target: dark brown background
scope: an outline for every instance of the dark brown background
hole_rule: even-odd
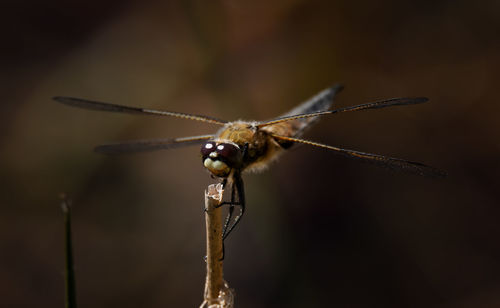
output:
[[[420,161],[449,171],[447,180],[435,180],[384,170],[305,146],[293,150],[263,174],[245,176],[248,208],[246,217],[226,243],[225,278],[236,291],[237,307],[500,307],[499,220],[500,130],[498,94],[500,63],[500,6],[498,1],[268,1],[163,1],[2,1],[0,13],[2,111],[0,115],[0,307],[63,307],[63,225],[57,195],[64,190],[73,198],[78,298],[81,307],[192,307],[201,304],[204,275],[204,245],[203,190],[212,181],[201,165],[197,147],[128,157],[106,157],[92,153],[92,147],[100,143],[141,138],[175,137],[213,132],[217,127],[182,120],[101,113],[68,108],[50,100],[53,95],[67,95],[130,105],[204,114],[227,119],[267,119],[284,112],[336,81],[347,86],[337,99],[338,107],[398,96],[428,96],[432,101],[423,105],[332,116],[321,121],[306,137],[324,143]]]

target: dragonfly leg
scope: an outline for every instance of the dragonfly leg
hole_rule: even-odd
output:
[[[243,183],[241,177],[239,173],[235,174],[235,175],[231,190],[231,201],[227,202],[223,202],[216,207],[219,207],[226,204],[230,205],[229,206],[228,211],[223,228],[222,241],[222,254],[221,261],[225,258],[225,246],[224,241],[239,222],[244,214],[245,208],[245,203]],[[235,218],[231,225],[231,220],[233,216],[234,208],[236,205],[240,205],[240,212]],[[236,193],[238,196],[238,202],[236,202]]]
[[[231,197],[231,202],[229,210],[229,215],[227,216],[223,231],[223,241],[225,240],[241,219],[245,211],[245,198],[243,181],[241,177],[241,173],[238,171],[233,174],[232,188]],[[236,216],[232,225],[228,228],[230,220],[232,217],[235,204],[240,206],[240,213]],[[246,142],[243,148],[242,151],[243,158],[247,155],[249,144]],[[238,195],[238,202],[235,202],[235,190]]]
[[[245,199],[243,182],[241,177],[239,173],[236,173],[234,176],[233,188],[232,193],[232,205],[233,209],[235,204],[240,206],[240,213],[236,216],[232,225],[227,229],[227,226],[224,227],[223,240],[225,240],[241,219],[245,211]],[[238,202],[234,202],[234,193],[235,189],[238,195]],[[230,207],[230,213],[232,217],[232,215],[232,211]],[[229,220],[231,217],[228,217]]]
[[[231,188],[231,201],[229,202],[223,202],[216,207],[219,207],[226,204],[230,205],[229,206],[228,210],[228,214],[226,217],[223,228],[222,235],[223,233],[223,238],[227,231],[232,217],[233,215],[234,207],[236,203],[235,200],[235,195],[236,191],[234,181]]]
[[[222,255],[220,259],[220,261],[224,260],[225,254],[225,247],[224,240],[226,232],[230,223],[231,219],[232,218],[235,204],[235,191],[236,193],[234,181],[231,188],[231,201],[229,202],[223,202],[216,206],[217,208],[227,204],[229,205],[228,211],[228,215],[226,217],[223,228],[222,233]],[[226,183],[227,183],[226,178],[223,183],[224,187]]]

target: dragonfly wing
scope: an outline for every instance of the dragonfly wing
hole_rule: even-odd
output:
[[[333,104],[333,100],[336,94],[340,92],[343,88],[343,85],[337,84],[320,92],[308,100],[299,105],[288,112],[280,116],[281,117],[296,115],[300,114],[316,112],[320,111],[324,111],[330,109]]]
[[[279,118],[308,113],[325,111],[330,109],[333,104],[335,96],[343,89],[343,85],[337,84],[320,92],[310,99],[304,102],[288,112],[280,116]],[[288,123],[280,123],[282,127],[278,126],[273,128],[273,125],[265,126],[265,130],[283,135],[284,130],[288,131],[285,135],[293,137],[300,137],[306,129],[319,119],[316,117],[309,117],[307,118],[302,118],[288,121]],[[270,121],[266,121],[258,123],[263,124]]]
[[[332,114],[348,112],[384,108],[393,106],[408,105],[418,104],[427,102],[429,98],[423,97],[408,97],[406,98],[396,98],[373,102],[354,106],[346,107],[339,108],[334,110],[318,111],[314,112],[295,115],[285,116],[264,122],[260,122],[257,126],[262,127],[271,126],[279,124],[283,122],[290,122],[296,120],[310,118],[318,118],[319,116],[332,115]]]
[[[97,146],[94,150],[99,153],[108,154],[119,154],[136,153],[177,148],[194,145],[198,145],[214,137],[213,135],[204,135],[202,136],[197,136],[178,138],[160,139],[142,140],[138,140],[119,143],[106,144]]]
[[[222,125],[228,122],[226,121],[207,116],[168,111],[149,109],[137,107],[133,107],[100,102],[77,98],[57,96],[53,98],[56,101],[66,105],[90,110],[94,110],[112,112],[147,115],[164,116],[174,117],[221,125]]]
[[[357,159],[384,167],[399,170],[418,175],[430,177],[446,177],[446,172],[426,165],[421,163],[404,160],[402,159],[389,157],[375,154],[366,153],[358,151],[350,150],[332,146],[314,142],[312,141],[276,135],[272,135],[276,139],[291,142],[301,143],[332,150],[338,154],[351,158]]]

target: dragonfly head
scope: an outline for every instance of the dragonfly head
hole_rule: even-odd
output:
[[[201,148],[202,160],[205,167],[214,175],[218,177],[228,177],[233,168],[237,168],[241,165],[243,156],[242,151],[237,144],[230,142],[219,142],[213,141],[207,141]]]

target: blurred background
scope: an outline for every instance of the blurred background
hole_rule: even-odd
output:
[[[226,242],[225,278],[236,291],[236,307],[500,307],[499,220],[500,131],[498,93],[500,62],[500,3],[496,1],[272,1],[92,1],[2,1],[0,13],[2,111],[0,115],[0,307],[62,307],[64,299],[63,219],[57,194],[65,191],[73,200],[74,237],[78,303],[83,307],[192,307],[201,304],[205,276],[203,190],[213,181],[201,165],[198,147],[137,155],[108,157],[91,152],[95,144],[145,138],[161,138],[213,133],[217,126],[183,120],[95,112],[61,106],[50,99],[55,95],[64,95],[130,105],[209,115],[225,119],[268,119],[285,112],[333,83],[341,82],[346,88],[336,99],[336,107],[401,96],[428,96],[428,104],[325,117],[304,136],[312,140],[347,148],[419,161],[448,171],[449,177],[436,180],[390,171],[306,146],[294,148],[263,174],[246,174],[247,212],[242,222]]]

